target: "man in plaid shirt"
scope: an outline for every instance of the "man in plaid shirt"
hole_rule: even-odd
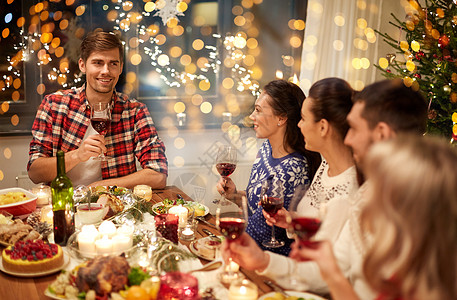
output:
[[[98,31],[88,34],[81,45],[81,57],[78,62],[80,70],[86,75],[86,83],[78,89],[60,91],[46,96],[39,107],[32,129],[33,138],[30,144],[28,168],[29,176],[34,183],[52,181],[56,175],[56,152],[62,149],[65,153],[66,170],[75,187],[80,184],[96,186],[101,185],[116,185],[130,188],[139,184],[145,184],[155,188],[162,188],[166,185],[167,171],[167,162],[164,145],[159,137],[147,108],[144,104],[115,91],[115,86],[123,69],[123,46],[118,37],[111,33]],[[106,136],[98,134],[93,128],[90,121],[91,104],[100,103],[111,103],[111,123]],[[102,153],[113,158],[106,161],[92,159]],[[135,156],[143,168],[137,171]]]

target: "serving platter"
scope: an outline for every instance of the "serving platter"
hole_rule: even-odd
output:
[[[41,272],[20,273],[19,273],[12,271],[7,270],[3,267],[3,263],[0,259],[0,270],[7,274],[19,277],[23,277],[27,278],[32,277],[36,277],[48,275],[55,273],[65,268],[68,264],[70,260],[70,257],[64,252],[63,254],[64,258],[64,262],[62,266],[49,270],[48,270]]]
[[[166,213],[168,210],[170,208],[177,205],[166,205],[162,202],[158,202],[152,206],[152,210],[155,214],[159,214]],[[185,201],[184,207],[188,206],[191,207],[198,207],[202,209],[204,209],[204,213],[197,216],[206,216],[209,212],[209,208],[205,205],[197,202],[191,201]],[[165,208],[167,210],[166,211],[161,209]]]
[[[200,247],[205,247],[205,241],[211,241],[211,237],[205,237],[192,241],[189,245],[189,250],[194,254],[200,258],[210,261],[214,261],[216,254],[216,249],[214,252],[214,256],[201,251]],[[208,250],[214,250],[209,248],[208,248]]]
[[[306,300],[326,300],[326,299],[311,293],[297,291],[293,291],[287,290],[286,293],[290,296],[292,296],[302,298]],[[261,296],[258,300],[265,300],[270,297],[274,299],[279,299],[273,296],[275,296],[277,292],[271,292]],[[286,300],[289,298],[283,298]]]

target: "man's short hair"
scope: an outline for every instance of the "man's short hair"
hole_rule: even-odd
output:
[[[124,49],[121,41],[117,35],[111,32],[99,31],[95,31],[90,33],[86,36],[82,42],[80,48],[81,58],[85,63],[88,58],[93,52],[98,51],[104,51],[111,50],[115,48],[119,49],[120,62],[123,62],[124,56]]]
[[[367,86],[360,92],[354,96],[354,103],[360,102],[365,104],[362,114],[362,117],[367,120],[369,126],[372,130],[379,122],[384,122],[390,126],[396,133],[409,133],[422,134],[426,132],[427,109],[427,105],[423,96],[418,92],[406,87],[401,79],[385,80],[377,82]]]

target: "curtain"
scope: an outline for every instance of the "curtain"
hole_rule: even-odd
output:
[[[303,45],[300,78],[300,86],[307,93],[311,84],[320,79],[328,77],[339,77],[349,82],[354,89],[361,90],[364,86],[381,78],[373,64],[377,64],[380,56],[385,56],[389,50],[384,42],[374,31],[375,29],[395,35],[399,35],[398,30],[388,23],[391,19],[390,12],[400,17],[403,12],[404,1],[390,0],[309,0],[308,7],[305,34]]]

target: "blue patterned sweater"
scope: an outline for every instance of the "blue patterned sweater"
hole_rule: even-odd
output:
[[[278,248],[265,248],[262,244],[262,242],[271,238],[271,226],[267,225],[262,212],[262,207],[258,206],[262,182],[272,175],[281,180],[284,188],[284,206],[287,210],[296,187],[304,184],[309,185],[311,181],[308,174],[308,164],[306,159],[302,154],[295,152],[278,159],[272,157],[272,149],[268,139],[262,144],[252,168],[250,178],[246,190],[248,201],[249,219],[246,231],[257,243],[262,249],[267,250],[284,255],[288,255],[290,251],[290,246],[293,241],[287,237],[285,229],[276,227],[275,232],[277,240],[285,241],[285,246]]]

